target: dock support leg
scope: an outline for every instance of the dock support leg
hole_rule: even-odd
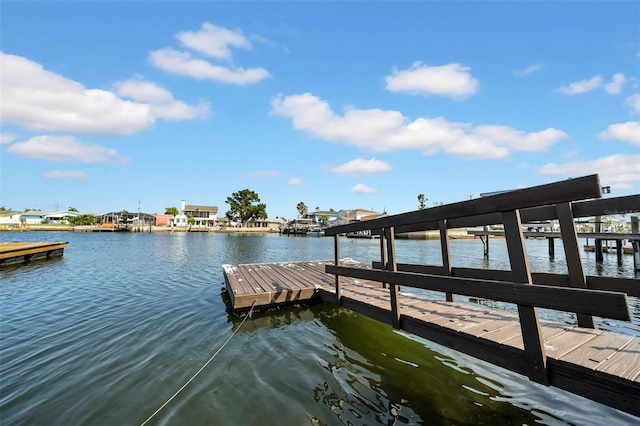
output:
[[[385,235],[387,243],[387,270],[391,272],[397,272],[397,267],[395,249],[395,242],[394,227],[385,228]],[[392,316],[392,326],[397,329],[401,329],[399,299],[399,286],[395,284],[390,284],[390,296]]]
[[[569,278],[569,286],[576,288],[587,288],[586,279],[579,251],[579,245],[577,235],[575,228],[571,203],[556,204],[556,210],[559,222],[567,265]],[[595,324],[592,316],[584,314],[578,313],[576,314],[578,326],[586,328],[595,328]]]
[[[334,260],[336,266],[340,266],[340,252],[339,239],[339,235],[334,235]],[[336,304],[339,306],[341,305],[341,289],[340,276],[336,274],[335,277]]]
[[[485,258],[488,258],[489,256],[489,235],[480,235],[479,237],[483,244],[483,254]]]
[[[623,241],[621,240],[616,240],[616,247],[617,259],[618,263],[621,263],[622,261],[623,247]]]
[[[595,239],[595,248],[594,246],[596,262],[598,263],[602,263],[604,259],[603,258],[603,245],[602,240],[598,239]]]
[[[447,221],[442,219],[439,223],[439,228],[441,247],[442,259],[444,272],[450,276],[452,271],[447,228],[448,230]],[[446,299],[449,303],[454,301],[454,297],[453,293],[446,292]]]
[[[387,257],[387,253],[385,245],[386,243],[385,230],[383,229],[380,235],[380,246],[382,269],[387,269],[387,264],[388,262]],[[385,289],[387,288],[387,283],[382,282],[382,288]]]
[[[546,354],[537,309],[531,306],[517,305],[525,355],[528,365],[528,377],[539,384],[549,385]],[[508,252],[514,281],[518,285],[528,285],[532,284],[531,276],[522,229],[520,214],[518,210],[502,212]]]
[[[549,256],[550,258],[554,258],[555,254],[555,240],[553,237],[549,237],[551,238],[548,238],[548,244]]]
[[[634,270],[636,271],[640,271],[640,241],[633,241],[631,242],[632,246],[634,265]]]

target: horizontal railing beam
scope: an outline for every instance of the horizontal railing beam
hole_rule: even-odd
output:
[[[601,197],[601,189],[598,174],[512,191],[477,199],[444,205],[431,208],[354,223],[327,228],[325,231],[325,235],[334,235],[363,230],[405,226],[420,222],[429,222],[499,212],[530,208],[539,206]]]
[[[622,293],[596,290],[559,287],[530,284],[525,285],[507,282],[443,276],[402,272],[390,272],[380,270],[326,265],[324,269],[327,273],[361,279],[407,286],[421,289],[438,291],[511,303],[526,306],[531,306],[569,312],[581,313],[601,317],[627,321],[631,320],[626,294]]]
[[[585,201],[572,203],[574,220],[576,218],[622,214],[640,214],[640,194],[627,196]],[[502,216],[500,212],[479,215],[454,218],[447,221],[447,228],[463,228],[502,224]],[[558,219],[555,206],[550,205],[532,207],[520,210],[522,223],[554,220]],[[434,230],[438,230],[438,221],[424,221],[396,227],[396,233],[416,232]]]
[[[588,289],[627,293],[628,296],[640,297],[640,281],[634,278],[616,277],[606,277],[592,276],[586,275],[587,287]],[[458,267],[452,267],[451,276],[462,278],[467,278],[483,280],[490,280],[512,282],[512,275],[511,270],[481,269]],[[569,279],[567,274],[557,274],[538,272],[532,272],[532,277],[533,283],[541,285],[561,287],[569,287]],[[443,267],[441,266],[414,264],[398,263],[397,270],[401,272],[407,272],[448,276]],[[373,269],[382,269],[380,262],[372,262]]]

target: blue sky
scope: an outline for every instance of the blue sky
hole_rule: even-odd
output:
[[[15,209],[63,210],[70,206],[92,214],[124,209],[157,214],[185,199],[188,204],[216,205],[224,215],[228,195],[246,188],[257,192],[270,217],[296,217],[296,204],[302,201],[312,210],[367,208],[392,214],[418,209],[417,194],[425,194],[428,206],[478,197],[480,193],[535,185],[596,173],[616,197],[640,192],[640,2],[126,2],[55,2],[1,1],[0,6],[1,93],[0,206]]]

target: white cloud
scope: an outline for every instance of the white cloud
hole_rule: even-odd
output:
[[[432,66],[424,65],[420,62],[415,62],[409,70],[398,70],[394,68],[392,76],[386,76],[385,79],[387,84],[386,89],[392,92],[406,92],[415,94],[428,95],[432,94],[454,98],[462,98],[470,96],[477,92],[479,83],[469,72],[470,68],[455,63],[439,66]]]
[[[375,158],[368,160],[358,158],[339,166],[332,168],[331,171],[335,173],[350,174],[375,173],[383,172],[391,170],[391,166],[385,161],[376,160]]]
[[[299,178],[290,178],[287,182],[288,185],[293,186],[302,186],[304,183],[303,179]]]
[[[488,125],[474,126],[468,123],[449,122],[444,117],[428,118],[420,118],[410,121],[398,111],[373,109],[365,110],[349,109],[341,117],[333,112],[327,102],[309,93],[284,97],[280,95],[273,99],[271,114],[290,118],[294,128],[303,131],[316,138],[331,141],[338,141],[375,152],[384,152],[415,149],[429,155],[439,152],[444,152],[470,159],[491,158],[505,158],[513,151],[542,151],[562,139],[567,138],[567,134],[557,129],[549,128],[539,132],[524,132],[505,126]]]
[[[11,145],[7,148],[7,151],[27,157],[32,158],[53,161],[77,161],[85,163],[105,162],[112,161],[122,163],[128,162],[127,158],[119,154],[116,150],[97,145],[91,145],[78,142],[73,136],[52,136],[44,135],[33,137],[23,142],[18,142]]]
[[[617,73],[613,75],[611,82],[605,85],[605,89],[608,94],[616,95],[621,93],[621,90],[624,83],[629,80],[621,73]]]
[[[515,71],[514,74],[521,77],[529,75],[534,73],[542,69],[542,64],[537,63],[528,66],[524,69]]]
[[[253,171],[248,173],[247,176],[250,178],[255,179],[259,179],[272,177],[276,177],[281,175],[281,173],[275,170],[267,170],[263,171]]]
[[[618,190],[636,190],[640,181],[640,155],[628,155],[618,154],[590,161],[585,161],[562,164],[556,164],[550,163],[540,168],[539,172],[543,175],[557,175],[565,177],[572,176],[580,176],[598,173],[602,186],[610,186],[613,191]]]
[[[640,113],[640,94],[635,94],[626,98],[624,103],[625,105],[630,107],[632,111],[632,113]]]
[[[81,171],[67,171],[54,170],[43,173],[43,177],[54,179],[64,179],[68,178],[81,179],[85,179],[88,177],[86,173]]]
[[[166,103],[174,101],[173,95],[167,90],[159,86],[154,83],[137,78],[114,83],[114,87],[117,94],[123,97],[145,102],[150,103]]]
[[[620,123],[609,125],[607,129],[599,134],[599,138],[605,140],[618,140],[631,143],[640,146],[640,122],[634,121],[624,123]]]
[[[151,82],[137,78],[114,83],[115,92],[122,97],[149,103],[150,107],[150,114],[155,118],[161,118],[167,120],[184,120],[199,117],[205,117],[209,115],[209,104],[202,102],[197,106],[191,106],[181,101],[175,99],[169,91]]]
[[[594,90],[602,86],[602,80],[601,76],[594,76],[593,78],[572,83],[568,85],[562,86],[555,90],[561,93],[569,95],[573,95],[585,93]]]
[[[0,52],[0,61],[2,77],[0,81],[0,91],[2,98],[0,105],[0,114],[3,124],[14,124],[33,131],[49,131],[114,136],[134,134],[153,127],[155,120],[161,118],[172,120],[188,119],[208,114],[208,105],[204,104],[192,107],[174,99],[170,92],[146,81],[132,80],[114,84],[116,91],[133,100],[119,98],[114,92],[97,89],[87,89],[81,84],[44,69],[41,65],[22,57]]]
[[[16,135],[11,133],[4,133],[0,134],[0,145],[4,144],[8,144],[16,140]]]
[[[241,30],[232,30],[205,22],[200,31],[194,32],[187,31],[178,33],[175,37],[186,47],[211,57],[228,60],[232,57],[229,46],[247,49],[251,49],[251,44]]]
[[[351,190],[352,193],[369,194],[377,193],[379,191],[376,189],[368,186],[360,183],[361,184],[356,184]]]
[[[190,77],[201,80],[207,79],[227,84],[232,84],[243,85],[256,83],[266,78],[270,77],[270,73],[264,68],[251,68],[247,69],[234,67],[226,67],[213,64],[205,60],[194,58],[187,52],[180,52],[170,48],[166,48],[150,52],[150,60],[153,65],[159,68],[169,72]]]

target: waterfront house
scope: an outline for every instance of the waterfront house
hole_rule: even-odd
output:
[[[338,218],[338,212],[332,211],[325,211],[319,210],[314,212],[309,213],[304,217],[312,218],[316,224],[320,224],[324,226],[333,226],[333,222]]]
[[[174,218],[174,216],[173,215],[163,214],[154,214],[155,220],[155,225],[158,226],[170,226]]]
[[[282,218],[278,218],[272,219],[266,218],[268,219],[252,219],[248,220],[244,226],[248,228],[260,228],[260,230],[264,230],[266,232],[275,232],[283,228],[286,224],[286,220]]]
[[[0,227],[14,227],[22,225],[20,219],[22,212],[18,211],[8,210],[0,210]]]
[[[190,226],[188,221],[191,216],[195,221],[193,225],[199,227],[210,227],[217,226],[218,219],[217,216],[218,208],[217,206],[195,205],[187,205],[185,200],[182,200],[180,212],[173,220],[173,226]]]
[[[352,210],[340,210],[337,214],[337,219],[331,223],[331,226],[336,226],[351,223],[358,221],[367,220],[380,217],[386,215],[386,213],[381,213],[369,210],[363,209],[356,209]]]
[[[72,218],[77,217],[81,215],[81,213],[74,211],[61,211],[55,212],[48,213],[44,215],[44,220],[45,220],[52,224],[69,224],[69,219]]]
[[[39,210],[30,210],[21,214],[20,219],[21,224],[26,225],[34,225],[41,224],[45,217],[46,212]]]

